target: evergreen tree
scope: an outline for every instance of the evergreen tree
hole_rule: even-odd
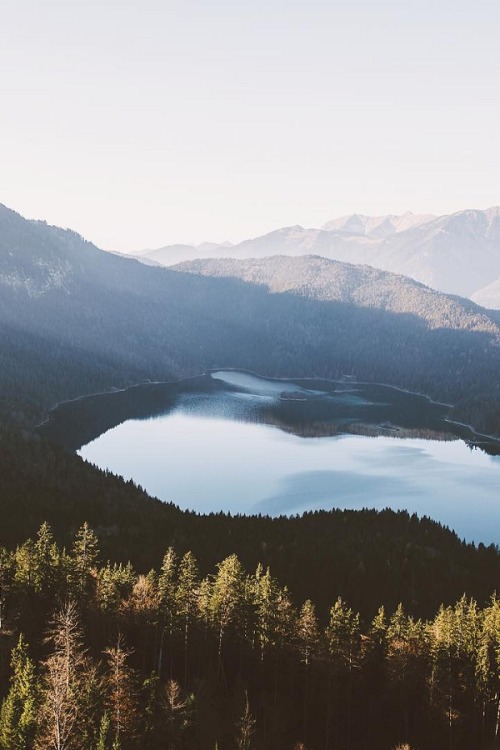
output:
[[[317,619],[314,605],[310,600],[306,600],[301,609],[297,622],[297,640],[299,652],[304,666],[303,710],[303,727],[304,739],[307,739],[308,733],[309,693],[309,687],[310,671],[311,665],[316,655],[320,639]]]
[[[97,585],[96,592],[97,604],[102,613],[117,616],[122,600],[130,595],[136,578],[135,574],[130,563],[126,565],[116,563],[112,565],[108,562],[105,567],[99,569],[97,576]]]
[[[223,638],[230,625],[234,625],[244,609],[245,597],[245,575],[240,562],[235,553],[218,564],[218,571],[212,586],[210,608],[213,622],[217,629],[218,637],[218,657],[220,663],[222,656]]]
[[[12,673],[9,692],[2,705],[0,716],[0,749],[5,750],[30,750],[33,746],[37,725],[37,721],[40,702],[40,688],[33,661],[29,658],[27,645],[21,633],[16,647],[12,651],[11,661]]]
[[[404,607],[400,603],[390,619],[387,631],[387,669],[390,680],[390,686],[394,704],[397,708],[396,721],[396,728],[399,735],[408,737],[422,721],[422,716],[417,713],[426,705],[425,694],[427,659],[428,652],[425,627],[421,621],[415,621],[405,613]]]
[[[161,676],[164,650],[165,635],[167,635],[168,648],[170,665],[170,677],[172,673],[173,639],[176,626],[176,599],[177,577],[177,555],[171,546],[164,556],[158,580],[158,598],[160,633],[160,643],[158,652],[157,673]]]
[[[38,531],[34,549],[35,553],[35,572],[34,587],[37,594],[42,592],[46,595],[53,592],[59,583],[58,578],[59,571],[60,553],[54,539],[52,531],[48,523],[44,522]]]
[[[92,575],[92,571],[95,566],[99,556],[99,548],[97,538],[86,521],[77,531],[72,547],[72,572],[73,595],[83,597],[83,595],[88,595],[91,586],[93,582]]]
[[[110,722],[109,715],[107,711],[105,711],[102,716],[99,727],[99,732],[96,746],[96,750],[108,750],[109,747],[108,740],[110,732]]]
[[[197,562],[194,556],[191,552],[187,552],[182,558],[179,567],[177,585],[175,596],[176,609],[178,618],[183,631],[184,651],[184,685],[187,685],[188,677],[188,661],[189,635],[192,622],[197,613],[199,597],[199,586],[200,586]]]
[[[360,616],[347,607],[340,596],[330,611],[330,618],[326,633],[328,647],[329,663],[338,686],[342,685],[346,698],[346,747],[350,747],[351,739],[351,724],[353,681],[353,673],[360,668],[361,637]]]
[[[31,539],[29,539],[17,548],[15,554],[15,567],[14,582],[18,591],[24,595],[34,591],[37,578],[37,564],[35,550],[35,542]]]
[[[261,660],[264,660],[265,655],[269,649],[276,647],[279,641],[280,619],[280,608],[283,598],[283,592],[280,588],[275,579],[272,578],[269,567],[262,576],[261,568],[257,569],[255,580],[256,629],[257,640],[259,645],[260,650]]]
[[[476,677],[481,709],[481,733],[484,739],[491,739],[497,744],[500,738],[500,601],[495,594],[491,599],[491,603],[484,611],[476,664]]]

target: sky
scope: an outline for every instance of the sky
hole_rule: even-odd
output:
[[[103,248],[129,253],[173,243],[238,241],[288,225],[319,226],[336,217],[356,212],[372,215],[410,211],[443,214],[466,208],[486,208],[500,203],[500,3],[481,0],[409,0],[392,2],[293,0],[279,1],[119,0],[3,0],[0,15],[0,202],[24,215],[73,229]]]

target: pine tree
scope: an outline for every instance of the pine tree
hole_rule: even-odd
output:
[[[428,650],[426,639],[426,628],[420,620],[415,621],[405,613],[403,606],[399,604],[389,623],[387,630],[387,654],[386,663],[395,705],[398,707],[398,716],[399,720],[398,731],[399,736],[410,736],[410,729],[417,723],[415,719],[416,711],[426,706],[425,694],[427,658]]]
[[[35,549],[35,544],[32,539],[28,539],[27,541],[16,549],[15,556],[15,565],[14,582],[16,586],[16,590],[20,593],[25,595],[35,590],[35,582],[37,579],[37,565]]]
[[[360,669],[361,632],[359,614],[355,614],[339,597],[330,611],[330,619],[326,634],[327,640],[330,666],[338,684],[342,684],[346,695],[346,709],[347,739],[346,746],[350,747],[351,735],[351,721],[353,678],[353,671]]]
[[[309,675],[311,665],[315,657],[319,642],[319,632],[317,619],[314,605],[310,600],[306,600],[301,609],[297,623],[297,638],[299,651],[304,667],[303,716],[303,730],[304,738],[307,738],[308,732],[309,688]]]
[[[245,580],[244,571],[237,556],[233,554],[218,564],[218,571],[212,587],[210,607],[213,623],[217,627],[218,637],[218,656],[220,664],[222,657],[223,638],[229,626],[236,623],[244,604],[245,598]]]
[[[37,533],[37,539],[35,543],[35,575],[34,586],[37,593],[43,592],[45,596],[55,590],[58,584],[58,579],[60,556],[59,551],[54,539],[50,525],[46,522],[44,522]]]
[[[40,688],[33,661],[29,658],[27,645],[21,633],[17,646],[13,649],[11,658],[12,674],[9,692],[2,705],[0,716],[0,750],[28,750],[33,747],[37,726],[37,722],[40,699]]]
[[[92,576],[92,571],[96,564],[99,556],[98,539],[86,521],[77,531],[72,547],[72,566],[71,570],[72,592],[74,596],[84,599],[83,595],[88,595],[90,587],[93,581]]]
[[[167,551],[163,559],[162,565],[158,579],[158,598],[160,633],[160,643],[158,653],[157,670],[157,674],[161,676],[164,649],[165,635],[167,635],[168,645],[168,650],[170,661],[170,677],[172,673],[173,639],[176,624],[176,599],[177,577],[177,555],[171,546]]]
[[[134,584],[136,580],[136,576],[130,563],[126,565],[121,564],[114,564],[112,565],[108,562],[105,567],[98,569],[96,596],[98,608],[104,614],[112,614],[116,616],[120,607],[122,600],[130,595]]]
[[[476,676],[478,692],[481,703],[481,730],[483,735],[498,742],[500,734],[500,602],[495,593],[492,597],[490,605],[484,609],[479,645],[477,653],[476,670]],[[488,723],[488,709],[491,705],[493,709],[493,715]]]
[[[268,649],[275,647],[279,641],[280,613],[280,605],[283,597],[283,593],[276,581],[272,578],[269,567],[264,575],[258,567],[255,578],[256,633],[257,640],[259,645],[261,660],[263,661]]]
[[[108,750],[108,741],[110,730],[110,722],[109,715],[107,711],[105,711],[102,716],[99,727],[99,731],[97,743],[96,750]]]
[[[190,628],[193,620],[197,612],[199,596],[199,579],[197,562],[194,556],[191,552],[187,552],[182,558],[179,566],[177,587],[175,594],[175,599],[177,614],[183,630],[184,650],[184,685],[187,685],[188,677],[188,661],[189,639]]]

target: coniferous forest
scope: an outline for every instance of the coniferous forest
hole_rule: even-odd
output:
[[[220,561],[208,575],[202,576],[192,551],[179,556],[172,547],[166,550],[160,567],[139,575],[130,563],[103,563],[97,537],[85,522],[67,549],[56,545],[49,524],[43,523],[35,537],[0,553],[0,666],[4,697],[0,717],[0,747],[4,750],[44,748],[91,750],[147,748],[185,749],[316,748],[452,748],[491,747],[498,740],[500,709],[500,602],[494,593],[484,606],[464,596],[451,606],[441,606],[428,620],[411,617],[400,603],[392,612],[381,606],[370,620],[364,619],[339,596],[325,613],[318,613],[311,599],[294,605],[292,593],[263,566],[246,571],[235,553]]]
[[[486,750],[500,744],[500,554],[497,546],[467,543],[441,524],[405,511],[371,510],[371,487],[366,488],[366,508],[312,512],[290,517],[197,514],[151,498],[134,483],[85,463],[71,451],[49,441],[36,429],[56,402],[148,381],[194,376],[213,367],[247,367],[265,375],[323,378],[342,376],[385,382],[453,403],[453,417],[497,436],[500,422],[497,380],[500,332],[496,314],[397,277],[310,258],[297,264],[280,258],[240,274],[219,278],[225,268],[164,271],[106,254],[71,233],[28,221],[0,206],[0,342],[0,750],[308,750]]]

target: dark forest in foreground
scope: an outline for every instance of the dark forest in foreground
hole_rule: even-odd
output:
[[[381,607],[371,620],[364,620],[340,596],[332,603],[324,623],[318,619],[312,600],[294,605],[289,591],[261,565],[249,574],[234,553],[218,563],[208,575],[201,577],[195,556],[189,551],[180,558],[172,547],[165,552],[160,568],[139,576],[130,564],[99,564],[98,540],[86,524],[79,529],[68,551],[55,545],[49,525],[43,524],[36,537],[12,550],[0,549],[0,666],[4,696],[0,719],[0,747],[4,750],[27,748],[70,750],[129,750],[143,748],[177,750],[291,750],[295,748],[389,749],[404,741],[421,750],[487,748],[497,741],[500,704],[500,603],[494,595],[483,608],[464,596],[452,606],[442,607],[428,621],[410,617],[401,604],[388,613]]]

